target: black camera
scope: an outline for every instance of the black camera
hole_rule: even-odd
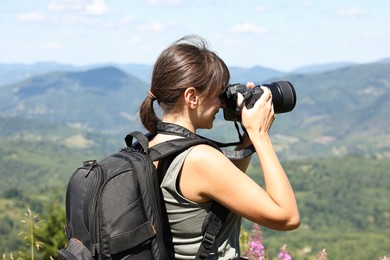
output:
[[[237,94],[240,93],[243,95],[245,104],[248,109],[253,107],[256,101],[259,99],[263,92],[259,85],[257,85],[253,88],[248,88],[243,84],[229,84],[226,89],[222,97],[226,105],[224,109],[224,116],[225,120],[230,121],[241,121],[241,109],[237,107]],[[287,112],[292,111],[295,106],[296,102],[296,94],[295,90],[293,86],[290,82],[286,81],[278,81],[268,84],[263,84],[261,85],[269,88],[272,94],[272,100],[274,107],[274,113],[283,113]]]

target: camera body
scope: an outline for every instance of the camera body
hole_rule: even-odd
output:
[[[222,98],[226,105],[224,109],[224,116],[225,120],[230,121],[241,121],[241,109],[237,105],[237,96],[239,92],[243,95],[244,99],[245,106],[249,109],[253,107],[256,101],[259,99],[263,92],[260,86],[264,86],[269,88],[272,94],[272,100],[274,107],[274,113],[283,113],[291,111],[294,109],[296,102],[296,93],[294,88],[292,84],[288,81],[278,81],[268,84],[257,85],[253,88],[248,88],[243,84],[229,84],[226,89],[222,97]]]

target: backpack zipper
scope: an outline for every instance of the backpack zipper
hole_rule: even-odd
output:
[[[93,189],[91,195],[89,210],[89,224],[90,222],[89,228],[91,240],[91,253],[93,257],[101,253],[100,242],[100,216],[98,210],[98,206],[99,200],[98,196],[100,193],[102,185],[106,178],[106,173],[104,169],[95,161],[89,161],[89,167],[87,173],[86,171],[85,177],[88,177],[94,169],[95,176],[93,184]]]

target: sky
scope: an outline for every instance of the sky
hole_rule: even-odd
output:
[[[208,41],[210,49],[218,53],[229,67],[236,66],[248,68],[258,66],[284,71],[288,71],[305,66],[338,62],[367,63],[390,57],[390,1],[384,0],[276,0],[270,1],[254,0],[53,0],[1,0],[0,9],[0,64],[17,63],[56,62],[80,66],[105,63],[144,64],[153,64],[163,49],[176,40],[188,34],[198,34]]]

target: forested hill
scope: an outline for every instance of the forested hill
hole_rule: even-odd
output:
[[[322,73],[299,75],[289,75],[284,77],[296,86],[298,98],[296,109],[289,114],[279,116],[277,120],[284,121],[275,123],[278,127],[277,132],[284,135],[299,137],[299,143],[306,143],[320,153],[320,150],[327,151],[328,155],[363,154],[389,158],[390,141],[388,135],[390,131],[390,122],[388,118],[390,111],[390,64],[365,64]],[[293,147],[300,149],[299,145]]]
[[[297,94],[297,106],[292,112],[278,115],[272,130],[275,141],[283,155],[293,158],[312,156],[342,156],[348,154],[360,154],[387,158],[390,145],[387,136],[390,130],[390,124],[387,118],[390,111],[389,97],[390,93],[390,63],[374,63],[373,64],[353,65],[323,72],[300,74],[287,74],[258,67],[251,69],[232,68],[232,75],[242,83],[244,78],[257,83],[262,83],[277,80],[288,80],[295,86]],[[142,129],[138,116],[138,108],[149,88],[149,83],[138,78],[115,67],[101,67],[87,70],[45,73],[37,75],[16,83],[1,86],[0,105],[0,117],[18,117],[64,125],[79,129],[112,134],[115,139],[120,141],[127,132],[134,129]],[[235,137],[233,123],[224,121],[221,112],[215,123],[216,129],[205,134],[223,141],[230,141]]]
[[[105,67],[86,71],[68,72],[53,72],[32,77],[12,85],[3,86],[0,98],[0,112],[2,116],[13,117],[14,116],[67,125],[75,125],[97,131],[109,131],[114,132],[130,126],[140,101],[145,95],[146,83],[135,77],[129,75],[114,67]]]

